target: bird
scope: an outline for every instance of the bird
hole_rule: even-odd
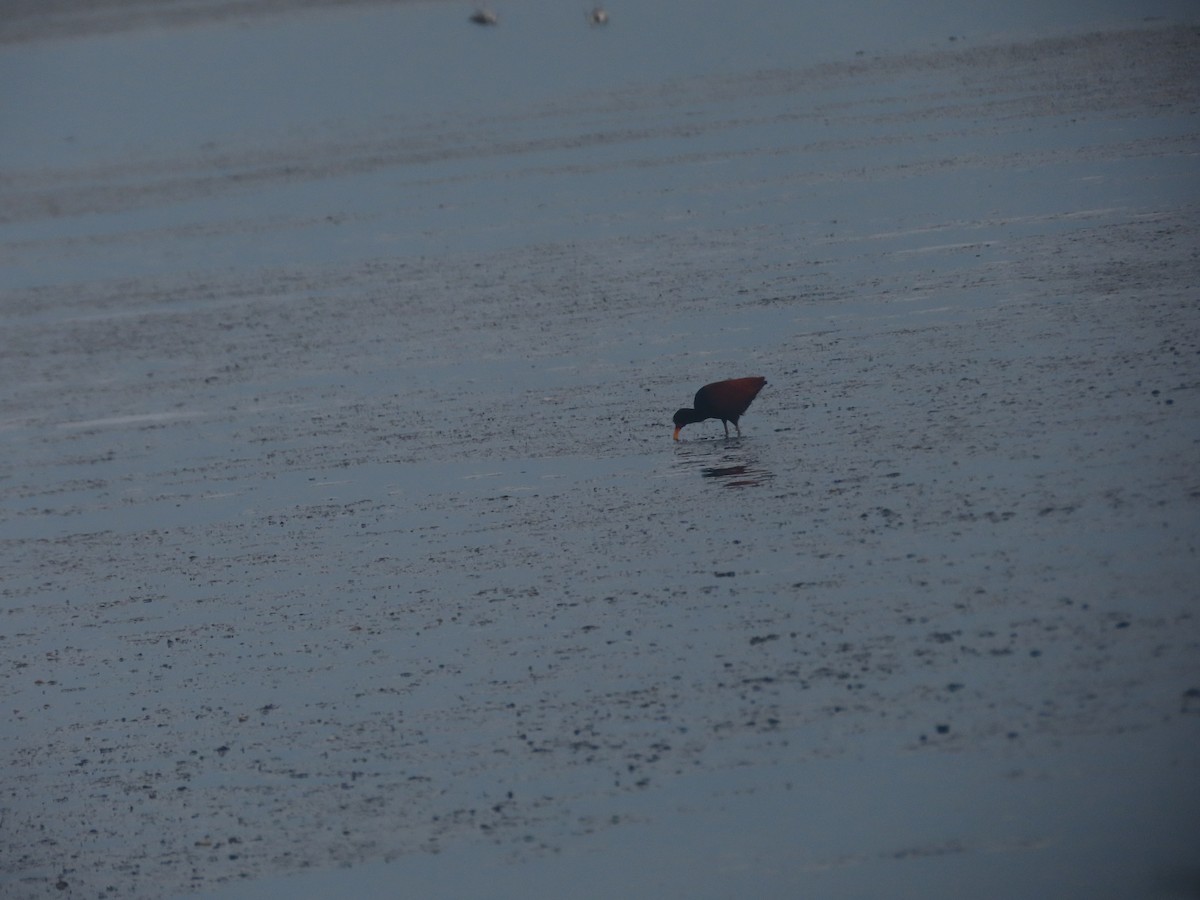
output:
[[[478,9],[469,17],[470,21],[476,24],[486,26],[493,26],[498,24],[498,17],[496,13],[486,8]]]
[[[767,382],[764,376],[751,376],[710,383],[699,389],[694,397],[694,408],[681,408],[674,415],[674,440],[678,442],[680,431],[684,426],[712,418],[721,418],[728,438],[728,423],[732,421],[740,437],[740,428],[738,421]]]

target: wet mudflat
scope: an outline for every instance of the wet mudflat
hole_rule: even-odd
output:
[[[521,896],[837,897],[1198,896],[1194,846],[1200,795],[1200,629],[1197,588],[1200,307],[1197,289],[1200,32],[1188,21],[1116,19],[1086,34],[1047,20],[1039,34],[900,34],[896,50],[848,40],[797,54],[777,28],[729,25],[727,54],[667,52],[670,21],[630,10],[601,31],[515,6],[494,30],[476,29],[448,3],[280,12],[247,21],[217,2],[147,29],[113,14],[9,28],[0,56],[17,75],[88,67],[91,88],[14,107],[11,162],[0,190],[0,442],[0,613],[3,894],[14,897]],[[712,421],[671,442],[670,416],[705,381],[756,373],[769,379],[732,440]],[[223,101],[157,121],[184,94]],[[440,80],[410,81],[443,56]]]

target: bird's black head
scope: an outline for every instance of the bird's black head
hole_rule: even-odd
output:
[[[673,437],[674,440],[679,441],[679,431],[686,425],[701,421],[706,417],[691,408],[681,408],[674,414],[673,421],[675,427]]]

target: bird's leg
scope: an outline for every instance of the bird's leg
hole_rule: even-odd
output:
[[[735,422],[735,427],[737,431],[737,435],[740,439],[740,424],[736,423]]]
[[[725,432],[725,436],[728,440],[729,435],[728,434],[728,423],[726,420],[722,419],[723,424]]]

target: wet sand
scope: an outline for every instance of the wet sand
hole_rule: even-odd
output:
[[[1200,794],[1200,624],[1198,617],[1200,306],[1197,295],[1200,33],[1193,24],[1135,21],[1101,31],[946,39],[902,51],[614,80],[595,89],[374,118],[356,111],[267,139],[241,120],[205,144],[188,132],[142,145],[69,134],[8,171],[1,186],[0,393],[3,704],[0,884],[6,897],[321,896],[1200,897],[1194,849]],[[410,17],[473,41],[522,41],[519,10],[484,35],[447,3],[282,12],[244,22],[216,3],[210,20],[11,36],[7,60],[58,50],[93,60],[185,44],[197,55],[246,37],[272,48]],[[769,380],[732,440],[712,421],[671,439],[670,415],[705,381],[755,373]],[[617,11],[602,35],[579,19],[571,40],[635,40]],[[601,50],[587,45],[578,76],[601,70]]]

